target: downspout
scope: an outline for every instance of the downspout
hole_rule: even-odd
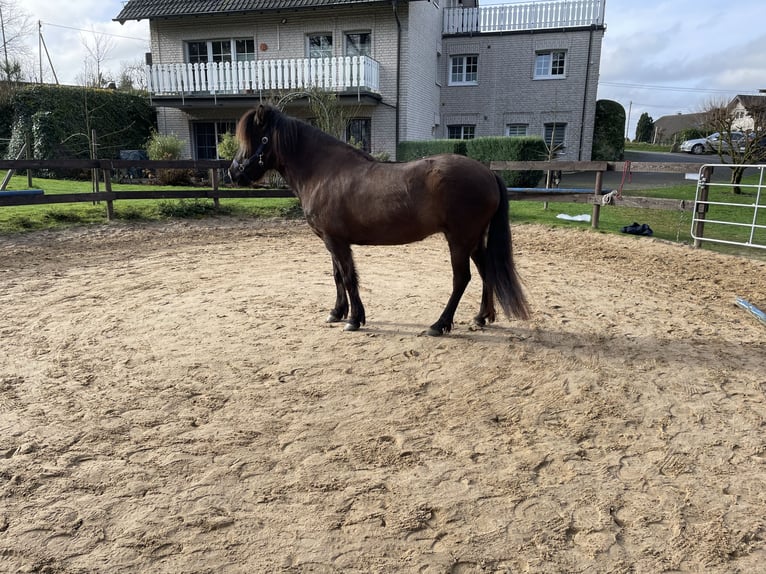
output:
[[[580,144],[578,147],[578,161],[582,161],[582,151],[584,136],[585,125],[586,107],[588,99],[588,90],[589,86],[593,40],[594,26],[591,26],[589,34],[588,54],[587,56],[584,92],[581,119]]]
[[[401,47],[402,27],[398,12],[398,0],[392,0],[392,5],[393,13],[395,17],[397,26],[397,46],[396,65],[397,69],[396,76],[396,94],[395,117],[395,149],[398,148],[398,144],[400,139],[400,104],[401,82]]]

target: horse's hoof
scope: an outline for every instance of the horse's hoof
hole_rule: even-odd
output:
[[[328,323],[337,323],[342,321],[343,319],[332,313],[330,314],[329,314],[325,322]]]
[[[355,322],[347,322],[344,328],[344,331],[351,332],[358,331],[360,327],[360,324]]]
[[[444,334],[442,330],[438,328],[436,328],[432,326],[433,327],[429,327],[429,328],[426,332],[427,335],[433,337],[439,337],[443,335]]]

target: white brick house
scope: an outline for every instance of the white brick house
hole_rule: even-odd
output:
[[[373,152],[386,151],[394,158],[397,141],[494,135],[541,135],[563,146],[559,158],[590,160],[602,38],[604,33],[604,0],[555,0],[483,7],[475,0],[195,0],[128,0],[115,21],[150,20],[151,53],[146,56],[151,101],[157,110],[160,132],[173,133],[188,142],[188,157],[215,158],[217,140],[246,110],[261,102],[292,94],[287,112],[306,119],[311,113],[299,93],[316,86],[337,92],[344,105],[353,106],[348,133]]]

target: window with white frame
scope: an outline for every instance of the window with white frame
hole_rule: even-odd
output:
[[[458,55],[450,57],[450,64],[449,85],[477,85],[478,81],[478,55]]]
[[[223,62],[255,60],[255,41],[251,38],[241,38],[239,39],[213,40],[197,41],[191,41],[186,43],[187,57],[187,62],[192,63]]]
[[[562,50],[537,52],[535,59],[534,79],[559,78],[564,78],[566,69],[566,52]]]
[[[546,146],[548,146],[551,151],[555,152],[563,150],[565,148],[566,134],[566,130],[567,124],[559,122],[544,123],[544,139]]]
[[[347,32],[345,35],[345,56],[372,56],[371,34],[368,30],[364,32]]]
[[[475,139],[475,125],[465,124],[460,125],[451,125],[447,126],[448,130],[448,139]]]
[[[528,124],[516,123],[506,124],[506,136],[518,137],[527,136]]]
[[[308,58],[331,58],[333,55],[333,41],[332,34],[328,33],[319,33],[317,34],[311,34],[307,36],[307,48],[306,53]]]

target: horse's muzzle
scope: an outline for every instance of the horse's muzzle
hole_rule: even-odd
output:
[[[251,183],[251,179],[247,173],[245,169],[245,165],[241,164],[235,159],[232,163],[228,170],[229,176],[233,184],[240,185],[247,185]]]

